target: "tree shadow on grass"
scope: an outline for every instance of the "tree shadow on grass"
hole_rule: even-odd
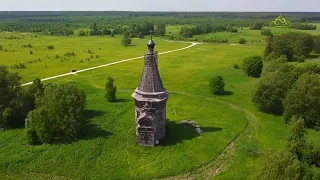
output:
[[[85,118],[87,119],[87,123],[78,131],[78,137],[73,139],[56,139],[54,143],[55,144],[70,144],[76,142],[77,142],[80,140],[90,140],[98,138],[104,138],[109,136],[113,134],[112,133],[104,130],[97,125],[92,123],[91,123],[89,119],[99,117],[104,115],[105,113],[106,112],[95,110],[86,110],[85,113]]]
[[[230,96],[234,94],[232,91],[225,91],[220,95],[225,96]]]
[[[55,144],[71,144],[75,142],[77,142],[81,140],[92,140],[98,138],[105,138],[111,135],[112,135],[112,133],[104,130],[97,125],[96,124],[88,123],[82,127],[78,133],[79,134],[77,138],[71,139],[56,139],[54,143]]]
[[[105,112],[96,110],[87,110],[86,109],[85,114],[86,119],[89,119],[97,117],[102,116],[106,113]]]
[[[198,135],[195,129],[196,128],[191,125],[184,125],[179,122],[178,123],[174,121],[167,121],[166,134],[165,138],[160,141],[160,146],[172,146],[182,142],[186,140],[190,140],[194,138],[198,137]],[[215,132],[223,130],[221,129],[223,128],[215,127],[201,127],[201,124],[200,127],[201,128],[203,132],[201,133],[211,132]]]
[[[113,134],[112,133],[104,130],[97,125],[96,124],[88,123],[90,124],[86,124],[84,128],[83,134],[81,135],[80,139],[85,140],[90,140],[98,138],[104,138],[109,136]]]
[[[124,99],[116,99],[115,103],[117,103],[128,102],[132,100]]]

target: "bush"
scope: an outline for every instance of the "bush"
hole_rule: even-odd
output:
[[[131,44],[131,39],[129,37],[125,36],[124,36],[122,40],[121,44],[125,46],[130,46]]]
[[[278,179],[287,180],[300,180],[301,178],[300,165],[298,160],[296,156],[288,152],[282,151],[275,151],[277,152],[272,151],[267,154],[267,160],[262,167],[262,170],[256,179],[265,180],[274,180]]]
[[[299,61],[300,63],[305,61],[306,57],[303,55],[302,55],[297,59],[298,63]]]
[[[234,64],[234,69],[240,69],[240,68],[238,64]]]
[[[28,140],[30,144],[35,144],[36,142],[45,143],[52,143],[57,140],[67,140],[72,138],[77,137],[80,129],[84,126],[86,122],[84,114],[85,109],[86,105],[86,98],[84,92],[80,90],[73,84],[69,83],[65,84],[61,84],[57,85],[51,84],[47,85],[42,93],[36,95],[36,109],[32,110],[28,115],[26,122],[26,131]]]
[[[210,83],[210,86],[212,94],[221,95],[224,93],[224,88],[225,84],[222,76],[216,76],[212,78],[209,83]]]
[[[320,74],[303,74],[299,78],[288,92],[284,101],[285,109],[284,119],[287,124],[293,116],[300,117],[305,120],[305,125],[309,128],[311,128],[319,130],[320,128]]]
[[[257,78],[261,76],[263,66],[263,62],[261,57],[259,56],[252,56],[244,59],[242,68],[245,74],[248,76]]]
[[[246,44],[246,40],[243,38],[242,37],[239,41],[239,44]]]
[[[31,51],[30,49],[29,54],[32,55],[33,53],[32,49]]]
[[[105,95],[105,99],[109,102],[115,102],[116,100],[116,86],[114,86],[114,79],[112,77],[108,77],[108,79],[105,86],[105,91],[106,91]]]
[[[50,45],[46,47],[48,48],[46,49],[53,50],[55,49],[54,46]]]

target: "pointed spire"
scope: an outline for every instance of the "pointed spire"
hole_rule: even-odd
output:
[[[138,90],[142,92],[152,93],[157,92],[164,92],[164,88],[162,82],[159,72],[157,64],[157,54],[154,53],[153,50],[155,46],[155,44],[151,36],[151,38],[148,44],[147,45],[149,50],[148,53],[145,54],[145,57],[144,66],[140,83]]]

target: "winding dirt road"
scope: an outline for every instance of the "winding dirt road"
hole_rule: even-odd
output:
[[[144,58],[144,56],[138,56],[140,57],[136,57],[128,59],[118,61],[102,65],[89,68],[85,69],[79,70],[76,72],[71,72],[54,76],[49,77],[42,79],[41,80],[41,81],[45,81],[54,79],[66,76],[73,75],[79,73],[88,71],[96,69],[113,65],[130,61],[138,59]],[[176,52],[191,48],[192,47],[198,44],[202,44],[201,43],[193,42],[190,43],[192,44],[186,47],[174,50],[164,52],[160,53],[157,54],[161,55]],[[21,86],[25,86],[33,84],[33,82],[29,82],[21,85]]]

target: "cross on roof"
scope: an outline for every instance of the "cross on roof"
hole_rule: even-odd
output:
[[[149,33],[150,31],[150,36],[152,40],[153,32],[155,31],[150,30]]]

